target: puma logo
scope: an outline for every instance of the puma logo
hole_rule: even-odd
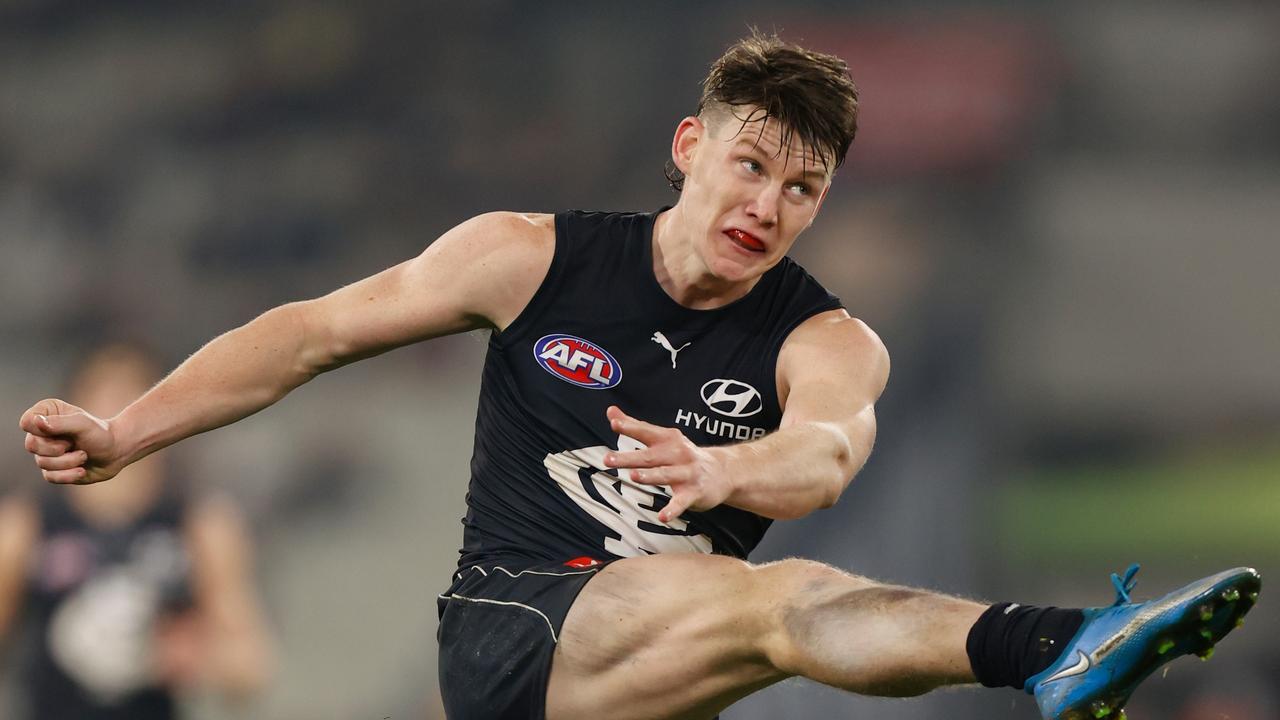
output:
[[[677,365],[677,354],[685,348],[689,346],[692,342],[687,342],[678,348],[674,348],[671,343],[661,331],[656,331],[650,339],[671,353],[671,358],[672,368],[675,369]]]

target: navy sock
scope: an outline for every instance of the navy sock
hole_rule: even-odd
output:
[[[1084,617],[1080,610],[1027,606],[1011,603],[999,603],[987,609],[970,630],[966,644],[967,653],[976,678],[983,686],[1023,688],[1027,679],[1047,669],[1061,654],[1066,643],[1070,641],[1083,623]]]

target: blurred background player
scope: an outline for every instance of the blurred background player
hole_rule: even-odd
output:
[[[0,500],[0,643],[23,616],[32,629],[30,647],[7,655],[19,668],[29,717],[41,720],[164,720],[177,717],[177,694],[205,686],[236,699],[245,699],[261,689],[268,678],[271,659],[263,619],[250,580],[251,546],[238,510],[227,499],[190,495],[167,474],[164,457],[151,457],[128,468],[119,482],[92,487],[46,488],[35,496],[17,495]],[[82,404],[107,414],[118,410],[158,380],[158,365],[139,347],[116,344],[92,351],[73,375],[68,391]]]

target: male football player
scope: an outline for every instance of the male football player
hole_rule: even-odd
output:
[[[269,405],[318,374],[401,345],[479,328],[489,328],[460,568],[440,600],[440,677],[450,718],[708,718],[753,691],[796,674],[859,693],[902,696],[974,681],[1033,691],[1045,718],[1099,717],[1121,708],[1138,682],[1162,662],[1183,653],[1206,653],[1252,605],[1259,587],[1257,573],[1244,567],[1206,578],[1150,604],[1129,603],[1132,573],[1116,578],[1117,603],[1106,609],[1076,610],[979,603],[874,581],[799,558],[756,566],[745,559],[773,520],[799,517],[833,504],[872,451],[875,403],[888,378],[889,358],[878,337],[785,254],[814,220],[855,135],[859,97],[842,60],[755,35],[734,45],[712,65],[696,112],[678,122],[670,149],[678,203],[654,213],[488,213],[454,227],[413,259],[320,298],[278,307],[209,343],[118,416],[98,419],[60,400],[42,400],[21,417],[28,448],[51,483],[106,481],[126,465],[182,438],[238,420]]]

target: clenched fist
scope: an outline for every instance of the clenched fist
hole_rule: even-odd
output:
[[[86,412],[78,407],[57,399],[45,399],[35,404],[21,416],[19,427],[26,432],[24,447],[32,454],[45,479],[55,484],[90,484],[113,478],[124,465],[110,423]]]

